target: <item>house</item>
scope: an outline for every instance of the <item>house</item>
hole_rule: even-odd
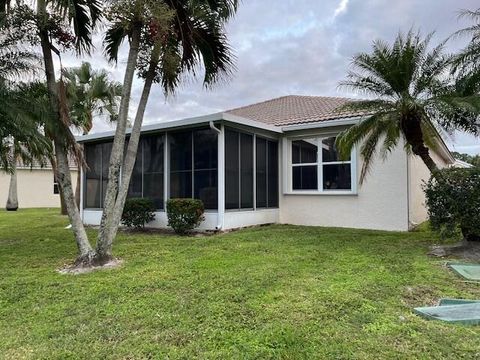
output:
[[[19,162],[17,163],[17,184],[18,202],[20,208],[56,208],[60,207],[60,198],[58,185],[56,182],[53,170],[49,162],[45,167],[35,164],[32,166],[26,166]],[[10,174],[0,170],[0,206],[4,208],[8,198],[10,179]],[[77,182],[77,178],[78,170],[72,161],[71,172],[73,188],[75,189]]]
[[[361,120],[362,114],[335,110],[349,100],[341,98],[306,96],[287,96],[220,113],[144,126],[137,158],[130,185],[129,197],[151,197],[157,208],[156,218],[149,226],[166,227],[165,201],[170,198],[191,197],[200,199],[205,203],[206,213],[201,229],[229,229],[268,223],[277,223],[406,231],[427,218],[422,187],[423,181],[429,178],[429,172],[420,159],[405,152],[401,143],[387,160],[377,159],[366,181],[360,186],[358,179],[362,161],[358,149],[353,149],[349,160],[341,161],[338,157],[334,146],[336,134]],[[82,214],[85,224],[99,225],[108,174],[108,162],[114,132],[85,135],[78,140],[85,144],[86,158],[89,168],[82,177]],[[439,139],[438,150],[431,154],[440,167],[453,165],[454,160],[445,143]]]

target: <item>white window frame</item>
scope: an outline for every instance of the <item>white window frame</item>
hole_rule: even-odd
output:
[[[289,195],[357,195],[357,155],[356,147],[353,147],[351,152],[349,161],[341,161],[323,162],[323,154],[322,150],[323,140],[338,136],[338,133],[329,133],[327,134],[307,134],[300,136],[288,138],[285,138],[284,145],[284,164],[286,171],[286,175],[284,172],[284,177],[286,185],[284,189],[284,194]],[[341,164],[349,164],[351,168],[351,189],[323,189],[323,170],[324,166],[335,165],[339,165]],[[292,157],[292,142],[296,140],[301,140],[304,139],[314,139],[317,146],[317,162],[311,163],[305,163],[293,164]],[[309,190],[293,189],[293,168],[303,166],[317,166],[317,189]]]

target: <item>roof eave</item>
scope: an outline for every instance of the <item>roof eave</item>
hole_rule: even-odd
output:
[[[338,119],[326,120],[321,121],[298,124],[287,125],[281,126],[281,131],[286,132],[300,130],[314,129],[331,127],[338,126],[353,125],[359,122],[362,118],[362,116],[358,116],[354,117],[351,117]]]

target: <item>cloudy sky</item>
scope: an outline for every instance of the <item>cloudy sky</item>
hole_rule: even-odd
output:
[[[279,0],[243,0],[236,16],[227,26],[229,39],[235,52],[237,69],[230,81],[218,85],[212,90],[203,90],[201,82],[191,79],[183,84],[174,98],[165,99],[159,87],[152,92],[144,123],[151,123],[207,114],[290,94],[344,96],[356,96],[338,87],[338,82],[344,78],[352,56],[356,53],[369,50],[374,39],[384,39],[390,42],[399,30],[407,31],[412,25],[425,33],[436,31],[435,41],[441,41],[453,32],[468,24],[456,18],[460,9],[474,9],[479,6],[477,0]],[[480,141],[458,133],[450,142],[452,149],[463,152],[480,153]],[[122,81],[124,66],[124,58],[116,66],[108,65],[102,57],[100,38],[97,50],[89,60],[94,66],[107,68],[117,80]],[[142,85],[138,79],[134,85],[134,100],[131,107],[132,117]],[[108,130],[110,126],[101,120],[97,120],[93,132]],[[64,59],[64,66],[76,66],[80,61],[72,56]],[[463,46],[465,42],[461,39],[449,43],[450,50]]]

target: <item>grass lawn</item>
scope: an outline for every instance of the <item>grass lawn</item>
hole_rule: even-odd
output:
[[[412,307],[431,304],[441,297],[480,298],[480,284],[463,282],[446,268],[443,261],[425,256],[428,246],[439,239],[427,231],[403,233],[273,225],[208,237],[180,237],[165,235],[119,234],[114,253],[125,260],[123,268],[81,275],[60,275],[54,270],[75,258],[75,248],[71,232],[65,229],[67,218],[57,215],[59,210],[23,210],[16,213],[0,212],[0,359],[141,359],[145,358],[258,359],[272,358],[287,359],[365,359],[394,358],[411,359],[480,358],[480,327],[465,327],[424,320],[412,314]],[[95,230],[89,230],[90,237],[94,238]]]

